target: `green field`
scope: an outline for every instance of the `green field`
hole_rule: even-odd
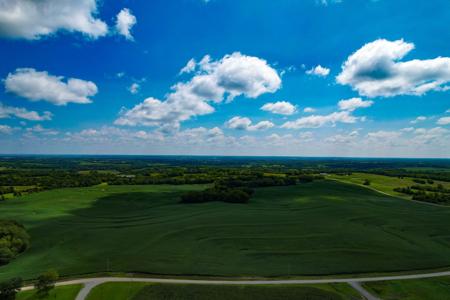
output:
[[[333,174],[327,175],[328,178],[336,180],[347,183],[362,185],[367,178],[370,182],[370,185],[365,187],[373,189],[393,196],[402,198],[410,200],[412,197],[408,195],[394,191],[395,188],[402,187],[406,187],[414,185],[419,185],[410,178],[406,177],[400,178],[396,177],[373,174],[365,173],[353,173],[350,175],[341,175]],[[434,181],[433,186],[438,186],[436,185],[441,184],[446,188],[450,189],[450,183],[441,181]]]
[[[415,280],[390,281],[365,283],[364,286],[375,295],[377,295],[384,300],[395,300],[399,299],[406,300],[443,300],[450,299],[450,277],[440,277],[436,278]]]
[[[353,300],[362,299],[360,295],[348,285],[344,284],[314,285],[310,286],[300,285],[275,285],[258,286],[240,285],[236,286],[214,285],[197,285],[163,284],[127,283],[106,283],[94,288],[89,295],[87,300],[145,300],[149,299],[156,300],[189,300],[193,299],[200,300],[247,300],[251,299],[266,300],[292,299],[317,300]]]
[[[74,300],[76,296],[81,289],[83,285],[68,285],[66,286],[60,286],[56,287],[52,290],[50,292],[48,296],[44,298],[39,298],[36,294],[34,290],[19,292],[17,295],[16,300]]]
[[[333,181],[319,181],[295,186],[257,189],[249,204],[208,203],[200,204],[179,204],[179,194],[185,191],[204,188],[204,186],[104,186],[55,190],[28,195],[0,203],[1,218],[18,220],[26,225],[31,236],[31,247],[11,263],[0,268],[0,279],[19,275],[25,278],[32,278],[51,268],[57,269],[62,276],[104,272],[136,272],[175,275],[260,276],[284,276],[370,273],[439,268],[450,266],[450,209],[411,202],[383,195],[365,188]]]

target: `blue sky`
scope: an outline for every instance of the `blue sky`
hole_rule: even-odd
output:
[[[13,0],[0,2],[0,76],[2,85],[0,99],[0,153],[123,154],[182,154],[414,157],[450,157],[450,29],[450,3],[445,0],[422,1],[354,0],[257,1],[203,0],[146,1],[44,0],[39,2]]]

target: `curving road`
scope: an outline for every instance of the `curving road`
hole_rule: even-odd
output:
[[[427,273],[406,275],[385,276],[373,277],[351,278],[336,278],[314,279],[270,280],[213,280],[201,279],[197,280],[191,279],[150,278],[116,277],[108,277],[88,278],[65,281],[62,281],[55,284],[58,286],[76,284],[83,284],[84,286],[77,296],[76,300],[85,300],[90,291],[96,286],[108,282],[135,282],[187,284],[220,285],[256,285],[299,284],[315,284],[338,283],[346,283],[350,285],[368,300],[381,300],[369,294],[359,283],[367,282],[396,280],[421,279],[445,276],[450,276],[450,271],[444,271],[442,272]],[[27,286],[21,290],[28,290],[33,289],[33,286]]]

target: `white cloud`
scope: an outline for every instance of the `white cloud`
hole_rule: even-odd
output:
[[[334,112],[330,114],[326,115],[313,115],[305,117],[300,118],[294,121],[289,121],[285,123],[280,127],[290,129],[311,128],[318,128],[329,124],[334,126],[338,123],[353,123],[357,122],[360,118],[354,116],[348,111],[341,111],[339,112]]]
[[[301,140],[306,142],[307,141],[312,141],[314,136],[312,132],[308,131],[307,132],[303,132],[298,135]]]
[[[419,128],[414,131],[415,137],[410,141],[414,143],[423,145],[424,144],[428,144],[438,142],[443,142],[447,141],[449,130],[446,129],[441,127],[436,127],[428,129],[424,128]]]
[[[446,125],[450,124],[450,117],[443,117],[439,119],[438,118],[437,124],[440,125]]]
[[[217,127],[215,127],[209,130],[208,131],[208,136],[213,137],[223,135],[223,131],[219,128]]]
[[[261,109],[262,110],[271,112],[275,114],[287,115],[291,115],[295,113],[296,111],[296,107],[292,104],[286,101],[277,101],[279,102],[271,103],[267,103],[262,106]]]
[[[186,65],[181,69],[179,74],[188,73],[190,73],[194,71],[197,65],[195,59],[191,58]]]
[[[405,42],[403,40],[389,41],[384,39],[380,39],[365,45],[350,56],[342,67],[342,71],[336,78],[338,83],[345,85],[349,85],[361,95],[372,97],[391,97],[399,95],[422,95],[429,91],[435,90],[436,91],[449,89],[444,85],[450,82],[450,57],[438,57],[433,59],[421,60],[417,59],[401,62],[400,60],[406,56],[410,51],[414,49],[414,44]]]
[[[336,134],[336,135],[325,138],[325,142],[335,144],[347,144],[354,143],[356,142],[359,135],[359,132],[355,130],[347,134]]]
[[[427,120],[427,117],[423,116],[418,116],[416,119],[411,121],[411,122],[409,123],[414,124]]]
[[[131,35],[131,31],[132,27],[136,24],[137,21],[136,18],[131,12],[128,8],[124,8],[117,14],[116,19],[116,29],[119,34],[124,36],[126,39],[130,40],[134,40],[133,36]]]
[[[59,133],[57,130],[45,128],[39,124],[32,127],[26,129],[29,134],[34,133],[36,133],[46,135],[58,135]]]
[[[316,3],[324,6],[328,6],[328,4],[340,3],[343,1],[341,0],[316,0]]]
[[[308,113],[312,113],[316,111],[317,110],[311,107],[307,107],[303,109],[303,112]]]
[[[45,111],[42,115],[35,111],[30,111],[24,108],[15,107],[9,106],[7,106],[0,102],[0,119],[3,118],[17,117],[18,118],[27,120],[32,121],[40,121],[51,120],[53,116],[51,112],[47,111]]]
[[[252,122],[249,118],[236,116],[232,118],[226,122],[226,126],[231,129],[244,130],[252,131],[263,130],[268,129],[274,127],[273,123],[269,121],[261,121],[253,125],[252,126]]]
[[[74,78],[69,78],[66,82],[62,81],[64,77],[60,76],[54,76],[45,71],[37,71],[31,68],[19,68],[13,73],[9,73],[5,81],[5,87],[7,91],[32,101],[38,101],[40,100],[47,101],[56,105],[65,105],[68,103],[79,103],[83,104],[92,102],[89,98],[97,93],[97,86],[92,82]]]
[[[97,12],[97,0],[41,0],[37,1],[21,0],[2,0],[0,3],[0,36],[15,38],[35,39],[58,32],[60,30],[65,30],[71,32],[80,32],[92,38],[96,38],[106,35],[108,30],[107,25],[95,16]]]
[[[11,134],[13,132],[13,128],[7,125],[0,125],[0,134]]]
[[[128,90],[129,90],[131,94],[136,94],[138,93],[140,89],[140,85],[137,83],[132,83]]]
[[[319,76],[321,77],[325,77],[329,75],[330,71],[330,69],[325,67],[320,66],[322,65],[318,65],[306,71],[306,74],[311,75]]]
[[[381,131],[373,132],[369,132],[367,135],[368,138],[374,140],[380,140],[384,141],[389,140],[396,139],[400,137],[402,133],[401,132],[393,131],[387,131],[379,130]]]
[[[162,126],[174,129],[179,128],[181,122],[188,120],[193,117],[213,113],[214,109],[209,102],[221,103],[227,97],[228,102],[240,94],[250,98],[255,98],[265,93],[273,93],[281,87],[281,80],[276,70],[270,67],[265,60],[255,57],[247,56],[236,52],[217,61],[211,61],[210,56],[205,56],[197,65],[199,70],[189,81],[178,83],[172,87],[172,92],[168,94],[164,101],[152,97],[148,98],[142,103],[129,110],[123,110],[114,124],[121,125],[128,125]]]
[[[366,108],[372,106],[374,102],[369,100],[367,100],[365,101],[360,98],[352,98],[350,99],[344,100],[340,100],[338,103],[339,108],[340,110],[353,111],[359,108]]]
[[[406,127],[408,128],[403,128],[399,131],[404,132],[412,132],[416,129],[413,127]]]

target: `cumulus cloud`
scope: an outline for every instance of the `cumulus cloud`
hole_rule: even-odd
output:
[[[410,141],[417,144],[428,144],[438,142],[447,141],[449,130],[446,129],[441,127],[435,127],[433,128],[418,128],[414,131],[415,137]]]
[[[138,93],[140,89],[140,85],[137,83],[132,83],[128,90],[129,90],[131,94],[136,94]]]
[[[438,125],[446,125],[450,124],[450,117],[441,117],[443,118],[439,118],[437,122]]]
[[[269,121],[261,121],[253,125],[252,126],[252,122],[249,118],[237,116],[232,118],[226,122],[226,126],[231,129],[244,130],[252,131],[263,130],[268,129],[274,127],[273,123]]]
[[[55,136],[53,135],[58,135],[59,133],[57,130],[46,128],[39,124],[32,127],[27,128],[26,130],[28,134],[36,133],[44,135],[50,135]]]
[[[423,121],[427,120],[427,117],[423,116],[418,116],[418,117],[410,122],[412,124],[416,124]]]
[[[312,132],[308,131],[307,132],[303,132],[299,134],[299,138],[303,141],[305,142],[310,141],[312,141],[314,136]]]
[[[356,142],[359,135],[359,132],[355,130],[347,134],[338,134],[325,138],[325,142],[335,144],[348,144]]]
[[[311,75],[319,76],[321,77],[325,77],[329,75],[330,71],[330,69],[325,67],[320,66],[322,65],[318,65],[306,71],[306,74]]]
[[[413,127],[405,127],[407,128],[403,128],[399,131],[404,132],[412,132],[416,129]]]
[[[343,85],[349,85],[361,95],[371,97],[391,97],[399,95],[422,95],[429,91],[436,91],[449,89],[446,85],[450,80],[450,57],[438,57],[433,59],[421,60],[417,59],[406,61],[399,61],[415,48],[414,43],[409,43],[402,40],[390,41],[383,39],[379,39],[365,45],[350,56],[342,66],[342,71],[336,78],[337,82]]]
[[[43,114],[39,114],[38,112],[34,111],[30,111],[24,108],[17,107],[7,106],[0,102],[0,119],[3,118],[8,118],[15,117],[31,121],[40,121],[51,120],[53,116],[51,112],[47,111],[43,112]]]
[[[0,36],[14,38],[35,39],[58,32],[59,30],[63,30],[71,32],[79,32],[92,38],[96,38],[106,35],[108,31],[107,25],[101,20],[96,18],[97,8],[97,0],[41,0],[37,1],[11,0],[2,0],[0,3]]]
[[[193,117],[213,113],[214,109],[210,102],[220,103],[226,99],[231,102],[235,96],[243,95],[249,98],[255,98],[265,93],[273,93],[281,87],[281,80],[276,70],[269,66],[265,60],[236,52],[217,61],[211,61],[210,56],[205,56],[197,65],[199,70],[189,81],[178,83],[172,87],[172,92],[168,94],[163,101],[152,97],[146,99],[131,109],[122,111],[115,124],[120,125],[128,125],[163,126],[169,128],[179,128],[180,123]]]
[[[344,100],[340,100],[338,103],[339,108],[340,110],[353,111],[359,108],[366,108],[372,106],[374,102],[369,100],[367,100],[365,101],[360,98],[352,98],[350,99]]]
[[[361,119],[352,115],[350,111],[342,111],[338,112],[334,112],[330,114],[326,115],[313,115],[305,117],[300,118],[294,121],[289,121],[285,123],[280,127],[290,129],[311,128],[317,128],[322,127],[326,125],[330,125],[334,126],[338,123],[354,123]]]
[[[329,4],[340,3],[343,1],[341,0],[316,0],[316,3],[324,6],[328,6]]]
[[[295,113],[296,111],[296,107],[292,104],[290,102],[284,101],[277,101],[279,102],[271,103],[267,103],[262,106],[261,109],[262,110],[274,113],[275,114],[287,115],[291,115]]]
[[[196,65],[197,65],[195,59],[191,58],[186,65],[181,69],[179,74],[190,73],[194,71],[195,71]]]
[[[317,110],[311,107],[307,107],[303,109],[303,112],[308,113],[312,113],[316,111]]]
[[[14,129],[11,127],[7,125],[0,125],[0,134],[10,134],[12,133]]]
[[[389,140],[396,139],[401,136],[402,133],[401,132],[393,131],[385,131],[381,130],[379,131],[373,132],[369,132],[367,135],[368,138],[374,140]]]
[[[136,18],[131,12],[128,8],[124,8],[117,14],[116,18],[116,22],[115,26],[118,33],[123,36],[127,39],[130,40],[134,40],[133,35],[132,37],[131,30],[132,28],[137,22]]]
[[[65,105],[68,103],[78,103],[83,104],[92,102],[89,97],[94,96],[97,92],[97,86],[92,82],[74,78],[69,78],[66,83],[63,81],[64,77],[60,76],[54,76],[45,71],[37,71],[32,68],[19,68],[13,73],[9,73],[5,81],[5,85],[6,91],[10,92],[27,99],[31,101],[47,101],[56,105]]]

